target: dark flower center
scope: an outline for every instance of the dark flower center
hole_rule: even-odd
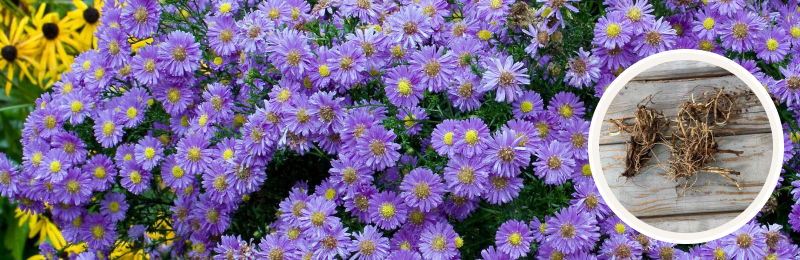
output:
[[[570,139],[574,147],[579,148],[584,148],[586,145],[586,139],[584,135],[580,133],[574,133]]]
[[[87,24],[94,24],[99,20],[100,14],[98,10],[93,7],[89,7],[83,11],[83,17]]]
[[[473,168],[468,166],[466,166],[461,168],[457,175],[457,177],[460,182],[464,184],[470,184],[474,183],[475,179],[475,174]]]
[[[53,23],[45,23],[42,27],[42,31],[44,35],[47,39],[52,40],[58,37],[59,33],[59,28],[57,24]]]
[[[542,45],[546,45],[549,41],[550,35],[544,30],[540,30],[537,34],[537,42],[541,44]]]
[[[800,77],[790,77],[786,79],[786,85],[789,89],[794,90],[798,90],[796,89],[800,88]]]
[[[575,236],[576,235],[576,231],[575,227],[572,224],[568,223],[564,223],[559,230],[559,233],[562,237],[567,238],[571,238]]]
[[[673,259],[674,255],[674,251],[672,247],[662,247],[661,250],[659,250],[658,254],[660,258],[661,259],[665,260],[669,260]]]
[[[557,156],[553,156],[547,159],[547,166],[551,169],[556,169],[560,168],[562,163],[560,159]]]
[[[360,211],[367,211],[369,206],[369,198],[363,195],[356,195],[354,202],[356,206]]]
[[[655,46],[661,43],[662,41],[662,37],[660,32],[655,31],[651,31],[646,34],[645,39],[646,44],[653,46]]]
[[[515,81],[515,76],[509,71],[503,71],[499,76],[498,83],[500,86],[505,87],[512,85]]]
[[[458,93],[460,97],[465,98],[471,97],[473,95],[474,91],[473,83],[469,82],[467,82],[458,87]]]
[[[417,24],[413,22],[408,22],[403,25],[403,29],[406,35],[407,34],[413,34],[417,33],[418,29]]]
[[[578,59],[572,62],[572,67],[578,75],[579,74],[584,74],[586,71],[586,63],[585,61],[581,59]]]
[[[732,27],[732,31],[734,38],[741,40],[745,38],[748,34],[749,26],[746,24],[740,22],[735,24]]]
[[[356,3],[357,6],[362,9],[369,9],[371,8],[371,4],[369,0],[357,0]]]
[[[360,44],[364,53],[366,57],[371,57],[376,51],[376,50],[373,44],[369,42],[363,42]]]
[[[744,249],[749,248],[752,244],[752,237],[749,235],[745,233],[738,235],[736,242],[737,246]]]
[[[0,51],[0,55],[1,54],[3,59],[4,59],[10,63],[14,61],[17,58],[18,52],[16,47],[10,45],[6,45],[8,46],[4,46]]]
[[[331,107],[329,106],[324,106],[320,108],[318,113],[321,119],[326,122],[331,122],[333,121],[335,117],[335,113]]]
[[[510,147],[502,147],[498,152],[498,156],[501,160],[502,162],[509,163],[513,161],[515,156],[515,154],[514,150]]]
[[[438,75],[441,68],[441,67],[440,63],[436,60],[435,59],[430,61],[424,66],[424,71],[427,76],[432,78],[437,76]]]
[[[332,249],[336,248],[336,247],[338,243],[337,239],[333,236],[329,236],[322,239],[321,242],[322,247],[329,250]]]
[[[619,259],[621,259],[630,258],[632,255],[631,249],[626,245],[624,244],[620,244],[622,245],[617,246],[613,254]]]
[[[451,32],[453,36],[459,37],[462,36],[465,31],[466,31],[467,27],[465,24],[461,23],[455,26],[454,26]]]
[[[592,210],[596,208],[598,204],[598,199],[596,196],[592,195],[585,197],[585,204],[588,209]]]

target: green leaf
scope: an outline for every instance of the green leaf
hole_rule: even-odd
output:
[[[5,221],[5,233],[3,237],[3,243],[5,247],[10,253],[11,259],[19,260],[23,260],[23,253],[26,244],[26,240],[27,226],[20,227],[17,223],[17,221],[12,214],[7,214]]]

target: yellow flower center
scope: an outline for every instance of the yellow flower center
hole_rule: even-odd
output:
[[[198,124],[201,126],[205,126],[208,122],[208,115],[205,113],[204,113],[199,117],[198,122]]]
[[[521,243],[522,245],[522,237],[520,233],[519,232],[515,232],[510,235],[509,234],[508,241],[509,243],[514,246],[519,246]]]
[[[771,38],[767,40],[766,45],[767,49],[770,51],[774,51],[776,50],[778,46],[778,42],[774,39]]]
[[[800,27],[791,27],[790,32],[793,38],[800,38]]]
[[[320,227],[325,222],[326,218],[325,214],[323,212],[319,211],[313,213],[310,219],[311,219],[312,224],[317,227]]]
[[[226,175],[219,175],[214,178],[213,187],[219,191],[224,191],[226,188],[227,190],[228,184],[226,179]]]
[[[427,182],[420,182],[415,185],[414,190],[414,195],[419,199],[424,200],[428,198],[431,194],[432,192],[430,187]]]
[[[73,87],[72,83],[64,83],[62,87],[62,90],[66,93],[71,93],[73,89]]]
[[[469,184],[473,184],[475,180],[475,173],[473,168],[469,166],[462,166],[457,175],[459,182],[469,185]]]
[[[146,72],[150,73],[154,72],[156,68],[156,64],[154,59],[147,59],[144,64],[144,68]]]
[[[626,231],[626,229],[625,225],[621,223],[617,223],[614,228],[614,229],[617,233],[622,234]]]
[[[275,20],[279,18],[280,16],[279,10],[277,8],[273,8],[269,10],[267,14],[268,18]]]
[[[327,65],[323,64],[318,68],[318,72],[321,77],[326,77],[330,75],[330,72]]]
[[[53,160],[50,165],[50,169],[51,173],[56,173],[60,172],[62,168],[62,164],[57,160]]]
[[[187,56],[187,53],[184,47],[183,46],[179,46],[172,50],[172,55],[173,59],[180,62],[186,60]]]
[[[386,148],[384,143],[378,140],[372,140],[370,144],[370,151],[372,152],[375,157],[383,156],[386,152]]]
[[[581,169],[581,174],[586,177],[591,177],[592,175],[592,173],[591,168],[589,164],[584,164]]]
[[[83,70],[85,71],[89,69],[91,65],[90,61],[86,60],[88,61],[85,61],[82,65]]]
[[[71,105],[71,110],[73,113],[77,113],[81,111],[83,107],[83,103],[79,101],[73,101]]]
[[[465,135],[465,141],[471,146],[477,144],[477,143],[479,140],[479,135],[477,131],[475,130],[468,130]]]
[[[334,199],[336,195],[336,191],[334,189],[330,188],[326,190],[325,195],[326,200],[332,200]]]
[[[574,111],[573,107],[567,104],[563,104],[565,105],[560,106],[558,110],[559,115],[560,115],[564,118],[569,118],[573,116],[574,112]]]
[[[187,115],[183,115],[185,116],[182,116],[180,120],[180,124],[184,127],[188,127],[190,125],[188,116]]]
[[[286,102],[291,96],[291,91],[287,90],[289,89],[285,89],[281,91],[278,96],[278,101],[281,102]]]
[[[232,158],[233,158],[234,154],[232,150],[231,149],[227,149],[223,152],[222,159],[226,161]]]
[[[138,23],[142,24],[147,22],[148,20],[148,14],[146,8],[142,7],[138,7],[140,8],[137,8],[133,15],[135,21]]]
[[[527,113],[533,110],[533,105],[532,103],[528,101],[523,101],[520,107],[520,109],[523,113]]]
[[[230,11],[232,7],[230,3],[223,3],[220,7],[219,9],[220,13],[224,14],[229,12]]]
[[[292,66],[296,66],[300,63],[301,57],[300,53],[296,50],[292,50],[287,54],[286,59],[288,64]]]
[[[187,154],[187,159],[188,159],[195,162],[199,161],[201,159],[201,155],[200,150],[198,147],[193,147],[191,148],[190,148]]]
[[[622,28],[619,24],[615,23],[611,23],[613,24],[608,25],[606,31],[608,37],[610,38],[614,38],[620,35]]]
[[[32,157],[32,162],[34,166],[38,167],[41,162],[43,159],[43,154],[40,152],[36,152]]]
[[[177,103],[180,99],[181,95],[180,90],[179,90],[176,88],[171,88],[168,92],[167,96],[168,102],[173,103]]]
[[[705,29],[709,30],[713,28],[714,28],[715,24],[715,20],[713,18],[709,17],[703,21],[703,25]]]
[[[383,219],[387,219],[392,218],[395,214],[395,207],[392,203],[386,202],[382,204],[380,209],[380,213]]]
[[[129,107],[127,110],[126,114],[129,119],[133,119],[137,116],[138,112],[138,110],[134,107]]]
[[[133,160],[133,155],[131,154],[126,154],[123,159],[125,160],[123,161],[129,161]]]
[[[452,132],[448,132],[442,138],[444,143],[451,146],[453,145],[453,137],[454,133]]]
[[[109,210],[114,213],[118,212],[120,206],[118,202],[114,201],[109,204]]]
[[[490,8],[495,9],[499,9],[502,5],[502,0],[491,0],[490,4]]]
[[[105,137],[109,137],[113,135],[116,127],[114,123],[110,121],[106,121],[103,125],[102,132]]]
[[[66,189],[70,194],[76,194],[80,189],[80,184],[75,180],[70,180],[67,182]]]
[[[408,79],[404,78],[398,82],[397,91],[397,92],[401,94],[401,96],[407,97],[411,95],[412,93],[412,86],[411,82]]]
[[[463,246],[464,242],[462,238],[460,237],[456,237],[455,242],[456,249],[457,248],[461,248]]]
[[[640,9],[636,8],[632,8],[630,9],[629,9],[625,16],[629,19],[634,22],[641,20],[642,13]]]
[[[95,225],[92,229],[92,233],[93,237],[97,240],[100,240],[104,238],[105,236],[105,231],[103,227],[99,225]]]
[[[44,118],[45,127],[48,129],[53,129],[56,125],[56,120],[55,116],[51,115],[49,115]]]
[[[131,172],[129,177],[132,183],[136,184],[140,184],[142,180],[142,178],[141,174],[137,171],[135,171],[135,170]]]
[[[406,115],[404,119],[405,120],[404,125],[408,128],[410,128],[414,126],[415,125],[415,121],[412,120],[416,120],[416,117],[412,115],[410,116]]]
[[[488,41],[492,36],[492,34],[490,31],[483,29],[484,30],[480,30],[477,34],[478,38],[484,41]]]
[[[430,244],[432,249],[436,251],[444,251],[442,250],[446,249],[446,242],[444,237],[440,235],[438,236],[437,236],[432,240]]]

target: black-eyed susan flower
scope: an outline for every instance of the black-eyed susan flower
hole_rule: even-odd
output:
[[[30,39],[29,35],[25,31],[29,19],[26,17],[19,20],[13,17],[8,35],[4,31],[0,30],[0,63],[0,68],[8,79],[5,84],[5,94],[9,96],[13,81],[15,78],[15,73],[19,73],[18,80],[22,77],[26,77],[34,82],[34,78],[29,67],[38,68],[38,62],[34,59],[38,51],[37,42]]]
[[[31,36],[31,40],[35,41],[39,41],[39,51],[41,51],[39,62],[40,67],[37,74],[40,85],[45,78],[56,78],[67,67],[63,64],[72,64],[74,59],[67,50],[77,51],[83,49],[83,44],[78,40],[80,36],[74,30],[70,30],[72,22],[70,17],[59,18],[59,13],[51,13],[45,14],[46,4],[42,4],[36,13],[32,18],[32,22],[34,27],[26,29]]]
[[[92,7],[80,0],[73,0],[73,4],[75,5],[76,9],[67,13],[67,17],[71,19],[72,21],[70,29],[77,32],[80,28],[79,41],[83,44],[84,50],[89,49],[92,45],[95,30],[100,23],[101,11],[104,4],[102,0],[94,0]]]

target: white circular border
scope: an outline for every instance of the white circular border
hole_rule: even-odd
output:
[[[589,136],[589,161],[596,185],[605,202],[618,217],[632,228],[650,237],[671,243],[690,244],[701,243],[720,238],[740,228],[750,220],[754,218],[767,202],[777,183],[782,165],[784,148],[782,128],[777,110],[767,91],[757,79],[745,69],[734,61],[714,53],[697,50],[673,50],[650,56],[634,64],[623,72],[609,85],[599,102],[592,118]],[[745,82],[754,92],[766,111],[772,132],[773,148],[771,165],[765,184],[753,202],[740,214],[731,221],[710,230],[692,233],[680,233],[662,230],[654,227],[640,220],[631,214],[614,196],[604,176],[599,155],[599,139],[604,118],[607,111],[613,99],[631,79],[650,68],[667,62],[681,60],[688,60],[704,62],[726,69]]]

